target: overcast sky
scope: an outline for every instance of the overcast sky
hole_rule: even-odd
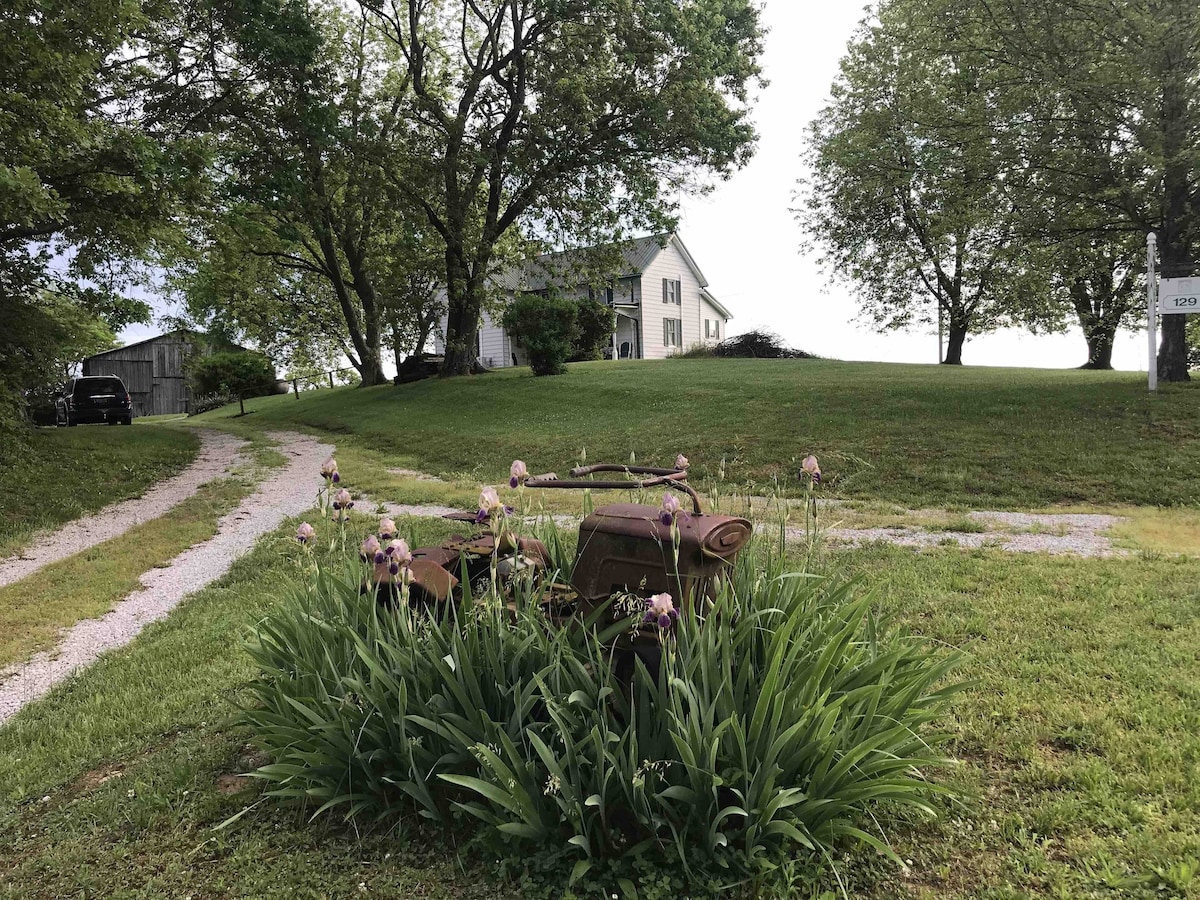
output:
[[[760,135],[758,151],[750,165],[707,196],[685,200],[680,234],[710,282],[711,288],[733,314],[732,333],[763,325],[781,334],[793,346],[830,358],[928,363],[937,362],[936,333],[877,333],[856,319],[857,308],[853,290],[841,285],[831,287],[814,260],[798,254],[802,234],[790,211],[797,179],[803,174],[800,156],[804,129],[825,104],[843,49],[865,11],[857,0],[767,0],[765,18],[769,31],[763,63],[769,83],[754,112]],[[1036,336],[1014,330],[968,340],[963,356],[967,364],[1021,366],[1074,367],[1085,361],[1086,347],[1077,327],[1066,335]],[[1119,335],[1112,360],[1118,369],[1146,369],[1145,333]],[[127,341],[157,333],[157,328],[137,326],[121,335]]]

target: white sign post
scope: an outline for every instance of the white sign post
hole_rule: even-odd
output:
[[[1158,315],[1183,315],[1200,313],[1200,277],[1164,278],[1159,282],[1156,272],[1156,235],[1152,232],[1147,235],[1147,294],[1149,366],[1148,377],[1149,391],[1157,390],[1156,327]]]
[[[1147,292],[1149,365],[1148,366],[1148,387],[1150,392],[1155,392],[1157,388],[1157,370],[1156,299],[1157,287],[1156,264],[1156,243],[1157,239],[1155,233],[1150,232],[1147,237]]]

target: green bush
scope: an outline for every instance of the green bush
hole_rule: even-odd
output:
[[[576,318],[578,333],[571,358],[572,361],[601,360],[603,348],[611,346],[614,331],[616,327],[616,314],[607,304],[594,300],[587,300],[577,303]]]
[[[191,388],[194,394],[200,397],[211,396],[237,398],[240,402],[249,397],[265,396],[274,393],[277,379],[273,366],[264,355],[251,351],[218,352],[194,359],[188,363],[188,375]],[[246,413],[242,404],[241,413]]]
[[[517,596],[515,618],[496,597],[470,598],[441,622],[407,609],[387,612],[360,591],[361,569],[323,570],[280,611],[260,624],[251,651],[262,672],[245,715],[272,763],[259,770],[275,794],[370,822],[415,812],[442,823],[467,815],[481,821],[502,854],[511,857],[560,849],[574,858],[573,881],[604,860],[638,858],[693,866],[698,858],[750,875],[772,869],[786,853],[811,853],[815,864],[834,843],[859,840],[885,850],[880,833],[863,830],[887,808],[906,806],[929,812],[931,798],[942,790],[924,774],[941,764],[941,733],[929,729],[955,688],[938,684],[954,662],[876,619],[867,600],[853,597],[852,586],[784,572],[746,552],[720,597],[703,615],[683,616],[664,642],[658,679],[639,663],[633,687],[624,687],[613,674],[612,636],[591,623],[552,629],[530,597]]]
[[[517,296],[506,309],[502,321],[505,331],[521,345],[529,359],[534,375],[561,375],[565,370],[565,363],[572,354],[579,335],[578,306],[576,302],[554,295],[525,294]]]

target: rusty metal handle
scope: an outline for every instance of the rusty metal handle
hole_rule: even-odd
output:
[[[596,472],[624,472],[630,474],[648,474],[654,477],[633,481],[560,480],[554,472],[529,478],[525,483],[526,487],[546,489],[645,489],[661,486],[668,486],[686,493],[692,500],[695,515],[702,515],[702,508],[699,494],[686,482],[687,472],[683,470],[623,466],[608,464],[573,469],[570,474],[577,479]]]
[[[571,470],[570,475],[574,478],[580,478],[600,472],[621,472],[625,474],[640,474],[660,476],[682,476],[685,480],[688,472],[682,469],[633,466],[614,464],[595,464],[590,466],[578,467]]]

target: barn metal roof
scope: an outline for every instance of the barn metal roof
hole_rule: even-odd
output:
[[[186,329],[176,329],[171,331],[160,334],[92,355],[86,360],[94,360],[115,353],[158,341],[168,337],[183,336],[202,338],[207,337],[202,332]],[[247,348],[234,344],[229,344],[233,350],[246,350]]]

